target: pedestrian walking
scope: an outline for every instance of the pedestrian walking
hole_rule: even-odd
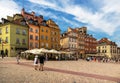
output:
[[[21,51],[19,51],[16,57],[17,63],[18,65],[20,62]]]
[[[8,57],[8,50],[6,48],[5,52],[5,56]]]
[[[17,64],[21,63],[19,62],[20,60],[20,55],[17,55],[16,60],[17,60]]]
[[[38,55],[36,55],[34,59],[34,67],[36,71],[38,68]]]
[[[1,50],[1,54],[3,60],[4,57],[4,50]]]
[[[45,58],[43,54],[38,57],[39,59],[40,64],[39,69],[39,70],[44,71],[44,66],[43,68],[44,64]]]

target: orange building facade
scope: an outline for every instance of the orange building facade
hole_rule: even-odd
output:
[[[51,19],[46,21],[46,20],[43,19],[43,16],[39,15],[41,16],[35,16],[35,12],[28,13],[26,12],[25,11],[23,8],[21,13],[23,17],[24,17],[29,27],[29,49],[38,48],[54,49],[59,50],[60,46],[60,30],[58,25],[52,20]]]

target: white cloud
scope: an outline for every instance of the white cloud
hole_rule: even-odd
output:
[[[84,8],[83,7],[79,5],[73,4],[71,0],[64,1],[62,0],[54,2],[52,3],[48,1],[44,0],[39,0],[39,2],[37,2],[34,0],[29,0],[35,3],[47,6],[55,10],[61,11],[75,16],[75,18],[74,19],[80,22],[86,23],[88,24],[88,28],[91,30],[97,30],[97,29],[102,31],[108,34],[109,35],[113,35],[114,31],[115,33],[116,27],[120,26],[120,14],[119,7],[120,3],[119,0],[106,0],[100,1],[102,0],[95,1],[97,0],[91,0],[95,3],[93,4],[102,4],[101,7],[101,8],[94,13],[88,9]],[[113,15],[109,15],[110,13],[114,13],[112,12],[116,13]],[[60,2],[60,4],[59,6],[57,2],[59,1]],[[106,18],[104,17],[109,16]],[[109,20],[107,19],[110,18]]]
[[[64,22],[71,24],[69,25],[73,25],[71,27],[73,26],[79,27],[79,25],[77,23],[67,19],[64,17],[62,17],[63,22],[66,21]],[[76,27],[73,27],[73,29],[74,28]]]
[[[8,16],[13,16],[13,14],[18,13],[20,13],[20,7],[12,0],[0,0],[0,21],[2,17],[3,18],[6,18]]]
[[[47,6],[51,8],[56,8],[57,6],[57,5],[51,2],[49,2],[45,0],[29,0],[30,2],[39,4]]]

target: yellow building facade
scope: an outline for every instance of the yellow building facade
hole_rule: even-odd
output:
[[[52,20],[50,19],[46,21],[46,24],[49,26],[50,30],[50,37],[51,45],[51,49],[61,50],[60,49],[60,30],[59,26]]]
[[[4,50],[4,53],[7,48],[8,52],[8,56],[15,56],[16,55],[18,51],[22,51],[28,49],[28,27],[26,26],[16,24],[9,22],[7,23],[1,24],[0,27],[0,50]]]
[[[109,40],[106,38],[102,38],[102,39],[98,41],[98,44],[96,48],[97,48],[97,52],[99,56],[105,56],[109,58],[113,58],[117,56],[117,45],[115,44],[116,43]]]

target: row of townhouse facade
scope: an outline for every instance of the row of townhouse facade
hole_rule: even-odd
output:
[[[62,49],[62,50],[71,51],[79,58],[85,58],[87,54],[96,54],[97,52],[96,48],[97,42],[97,40],[93,37],[92,36],[92,35],[87,34],[87,28],[85,27],[80,27],[82,28],[78,28],[72,29],[73,28],[68,28],[67,32],[66,32],[62,34],[61,33],[61,38],[60,42]]]
[[[74,53],[76,57],[80,58],[84,58],[88,56],[89,55],[96,56],[106,56],[110,58],[115,57],[120,57],[120,49],[115,42],[113,42],[106,38],[103,38],[97,41],[97,39],[87,33],[87,27],[74,28],[74,29],[69,27],[67,31],[61,34],[60,33],[60,29],[58,25],[52,20],[51,19],[47,20],[44,20],[43,16],[35,16],[35,12],[33,12],[29,13],[24,10],[24,7],[21,12],[21,14],[16,14],[12,16],[14,17],[7,16],[7,19],[2,18],[2,23],[0,23],[0,50],[4,50],[4,53],[7,49],[8,51],[8,55],[11,56],[15,56],[17,52],[22,51],[29,49],[40,48],[53,49],[66,51]]]
[[[73,29],[69,27],[67,31],[61,34],[61,38],[60,42],[62,50],[61,48],[61,50],[73,52],[78,58],[85,58],[89,56],[97,57],[101,57],[100,56],[102,57],[113,58],[120,58],[120,49],[115,42],[113,42],[106,38],[101,38],[103,39],[98,40],[91,35],[87,34],[87,29],[86,27],[76,28]]]
[[[19,51],[23,51],[29,49],[39,48],[54,49],[59,50],[60,46],[60,31],[59,27],[54,21],[50,19],[46,21],[47,20],[44,20],[43,16],[35,16],[35,12],[29,13],[22,9],[21,14],[16,14],[12,16],[14,17],[7,16],[7,19],[2,18],[2,23],[0,25],[0,50],[4,50],[4,53],[7,49],[8,51],[8,56],[15,56]]]

